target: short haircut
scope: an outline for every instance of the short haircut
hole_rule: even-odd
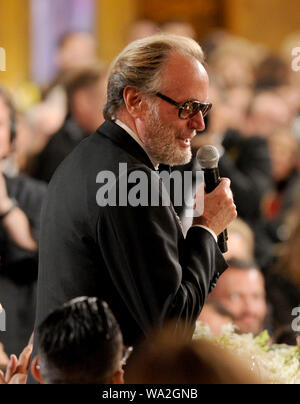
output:
[[[222,315],[220,316],[232,317],[232,314],[218,301],[213,298],[209,297],[205,303],[206,306],[211,306],[217,314]]]
[[[15,110],[12,98],[7,89],[0,85],[0,99],[3,100],[4,104],[8,107],[11,112],[11,113],[15,113]]]
[[[9,92],[4,87],[0,85],[0,99],[2,100],[9,110],[10,116],[10,141],[12,142],[15,138],[17,133],[17,129],[16,118],[17,112],[15,108],[13,100]]]
[[[114,61],[112,65],[108,82],[108,87],[107,102],[104,108],[104,116],[106,120],[113,120],[120,108],[124,105],[123,92],[126,87],[130,86],[135,88],[146,94],[155,94],[158,90],[161,74],[170,54],[177,53],[197,60],[202,64],[204,61],[204,55],[202,50],[197,42],[189,38],[175,35],[159,34],[135,41],[129,44]]]
[[[38,351],[41,376],[46,384],[104,384],[110,382],[114,375],[120,368],[121,364],[123,344],[121,332],[118,323],[106,303],[96,298],[82,297],[69,302],[49,315],[39,327],[37,332],[38,340]]]

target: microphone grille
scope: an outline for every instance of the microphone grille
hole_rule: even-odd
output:
[[[220,158],[218,150],[215,146],[207,145],[200,148],[197,153],[197,159],[202,169],[212,169],[218,167],[219,158]]]

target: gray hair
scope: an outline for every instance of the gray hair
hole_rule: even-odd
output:
[[[123,91],[128,86],[134,87],[146,94],[154,94],[157,90],[160,83],[160,79],[163,68],[171,53],[177,53],[197,60],[202,64],[204,61],[204,54],[199,44],[195,41],[187,37],[172,35],[160,34],[135,41],[128,45],[119,55],[112,64],[108,81],[107,102],[104,108],[103,115],[106,120],[111,120],[115,117],[117,112],[124,104]]]

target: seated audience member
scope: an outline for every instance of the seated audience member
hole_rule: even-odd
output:
[[[233,319],[228,311],[218,302],[214,300],[209,298],[205,304],[197,321],[201,321],[204,325],[208,325],[212,333],[216,336],[222,336],[222,327],[228,324],[233,323]]]
[[[46,192],[46,185],[23,175],[7,175],[4,169],[4,163],[11,154],[16,144],[17,131],[16,114],[10,98],[5,89],[0,87],[0,258],[0,298],[6,313],[6,331],[1,333],[1,340],[8,355],[15,353],[19,354],[27,342],[34,327],[36,285],[38,262],[38,243],[41,205]]]
[[[38,352],[32,363],[32,373],[36,380],[43,384],[123,384],[122,360],[123,344],[122,335],[118,323],[106,303],[94,298],[81,297],[73,300],[51,313],[38,328],[39,341]]]
[[[229,267],[220,278],[216,288],[212,292],[211,297],[225,308],[230,314],[233,319],[234,325],[239,326],[239,333],[251,333],[257,335],[264,330],[267,313],[267,307],[265,287],[265,282],[262,274],[255,264],[233,260],[229,262]]]
[[[49,182],[54,172],[58,166],[76,146],[87,136],[96,130],[104,120],[102,112],[106,96],[106,76],[105,71],[102,67],[94,66],[70,72],[65,81],[65,87],[68,103],[68,113],[65,122],[58,132],[51,137],[49,142],[37,158],[36,177],[45,181]]]
[[[287,212],[292,208],[299,186],[299,174],[298,170],[299,152],[299,146],[298,141],[291,132],[290,130],[282,130],[274,133],[268,140],[270,148],[272,165],[273,178],[275,185],[274,191],[268,193],[265,198],[264,203],[264,211],[266,222],[266,230],[274,243],[285,242],[289,235],[285,230],[284,222]]]
[[[177,329],[176,338],[174,335],[174,327],[165,329],[153,335],[136,348],[126,370],[125,380],[127,384],[255,384],[259,383],[258,379],[254,373],[250,369],[249,363],[247,358],[238,358],[234,353],[222,348],[211,342],[206,340],[187,340],[181,334],[177,325]]]

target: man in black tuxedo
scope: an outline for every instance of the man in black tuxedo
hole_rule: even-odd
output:
[[[36,325],[40,324],[49,312],[69,300],[78,296],[96,296],[108,302],[120,325],[126,345],[132,345],[147,334],[153,326],[161,326],[169,319],[182,320],[187,326],[194,325],[208,294],[218,278],[227,267],[216,241],[217,237],[236,216],[229,180],[225,179],[213,193],[205,196],[205,207],[203,215],[194,219],[194,224],[184,239],[179,221],[172,206],[150,206],[155,196],[163,203],[166,196],[161,190],[161,180],[156,170],[159,164],[176,165],[187,163],[191,158],[190,142],[197,130],[204,130],[203,116],[208,108],[208,76],[202,64],[204,56],[199,45],[191,39],[177,36],[160,35],[133,42],[121,53],[113,64],[109,79],[107,104],[104,109],[106,121],[95,133],[84,140],[66,159],[55,173],[49,187],[48,196],[43,208],[40,247],[38,298]],[[136,174],[149,180],[150,187],[145,194],[147,203],[135,204],[132,196],[139,197],[135,189],[137,183],[129,183],[126,195],[131,202],[124,203],[124,189],[120,185],[124,178],[128,179]],[[179,106],[173,105],[164,95],[185,105]],[[122,171],[126,164],[126,174]]]

